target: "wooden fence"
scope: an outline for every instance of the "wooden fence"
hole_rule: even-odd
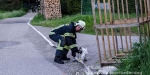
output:
[[[94,22],[94,26],[96,34],[97,46],[98,48],[99,58],[101,65],[101,66],[114,64],[120,62],[118,59],[123,58],[129,53],[132,52],[133,43],[138,42],[146,42],[150,35],[150,31],[149,27],[150,23],[150,1],[148,0],[134,0],[134,7],[129,6],[129,2],[132,0],[91,0],[92,9]],[[134,8],[136,10],[131,10],[134,12],[130,13],[129,11],[132,11],[128,9],[130,8]],[[135,41],[134,41],[135,39],[139,39]],[[98,36],[101,35],[101,38]],[[97,6],[97,7],[94,6],[98,5]],[[106,2],[107,1],[109,2]]]

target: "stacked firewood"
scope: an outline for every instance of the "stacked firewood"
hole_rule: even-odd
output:
[[[60,0],[45,0],[44,3],[44,9],[45,7],[44,11],[45,9],[45,14],[44,14],[46,19],[52,19],[61,18],[62,17],[61,10]]]

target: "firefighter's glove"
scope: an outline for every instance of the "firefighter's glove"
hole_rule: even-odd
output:
[[[83,50],[78,50],[78,54],[79,52],[81,55],[82,51]]]
[[[70,51],[72,52],[72,56],[75,57],[76,57],[76,51],[77,50],[73,49]]]
[[[80,50],[72,50],[72,56],[75,57],[76,57],[76,53],[80,53],[81,55],[82,51]]]
[[[79,53],[79,50],[76,48],[74,48],[70,51],[72,51],[72,56],[75,57],[76,57],[76,53]]]
[[[82,52],[82,50],[76,50],[76,53],[81,54]]]
[[[76,57],[76,53],[73,49],[72,51],[72,56],[75,57]]]
[[[79,47],[78,52],[79,53],[80,53],[81,55],[82,51],[81,49],[83,48]]]

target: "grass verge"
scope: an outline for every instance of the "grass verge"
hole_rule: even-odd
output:
[[[35,25],[47,27],[54,27],[64,24],[69,24],[71,22],[75,22],[81,19],[82,20],[86,22],[86,28],[83,32],[83,33],[90,34],[95,34],[95,32],[93,26],[93,18],[92,17],[94,16],[90,15],[80,15],[82,14],[73,15],[67,16],[69,15],[62,17],[64,18],[52,20],[45,20],[43,15],[38,14],[38,15],[35,16],[31,22],[32,25]]]
[[[93,15],[83,15],[79,14],[73,15],[68,15],[61,17],[63,18],[51,20],[49,19],[50,20],[45,20],[43,15],[37,14],[33,19],[31,22],[32,25],[35,25],[47,27],[55,27],[63,24],[67,24],[71,22],[75,22],[79,20],[82,20],[86,22],[86,27],[84,31],[82,32],[88,34],[93,34],[94,36],[95,32],[95,31],[93,27],[94,26],[93,23],[94,23],[93,20]],[[96,12],[97,16],[96,17],[96,22],[99,24],[100,19],[99,21],[99,15],[97,14],[99,14],[97,10]],[[137,27],[132,27],[132,33],[135,32],[137,32]],[[131,15],[130,13],[130,18],[135,18],[136,16],[135,12],[134,14],[133,12]],[[102,20],[103,24],[105,20],[104,17],[104,13],[102,13]],[[116,20],[118,16],[116,13]],[[104,34],[106,34],[106,31],[104,31]],[[108,20],[109,22],[109,18],[108,16]],[[121,18],[123,18],[122,16]]]
[[[1,9],[0,14],[0,19],[9,18],[22,16],[22,15],[26,14],[26,11],[23,9],[19,9],[21,10],[8,11],[2,11]]]

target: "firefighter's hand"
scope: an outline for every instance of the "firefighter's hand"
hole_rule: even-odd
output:
[[[71,48],[72,54],[73,55],[71,56],[76,57],[76,53],[82,53],[81,49],[80,51],[77,47],[72,49]]]
[[[82,50],[79,50],[76,52],[81,54],[82,52]]]
[[[76,52],[74,51],[72,51],[72,56],[75,57],[76,57]]]
[[[72,56],[75,57],[76,57],[76,53],[80,53],[81,52],[77,49],[72,49]]]
[[[82,49],[80,46],[77,52],[81,54],[82,52],[81,48]]]

